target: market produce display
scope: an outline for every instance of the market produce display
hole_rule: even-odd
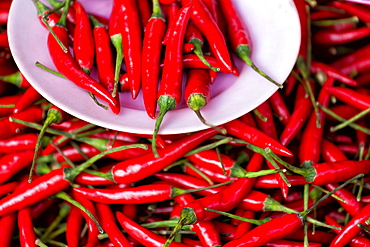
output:
[[[7,19],[12,0],[5,0],[0,3],[0,230],[1,246],[209,246],[370,246],[370,124],[369,34],[367,25],[370,21],[370,6],[342,1],[316,1],[294,0],[299,16],[301,28],[301,44],[296,63],[283,87],[251,112],[222,125],[195,132],[171,135],[131,133],[103,128],[70,115],[44,99],[28,82],[13,60],[7,37]],[[145,100],[148,117],[155,118],[156,99],[160,106],[161,118],[176,105],[177,97],[183,97],[174,84],[181,85],[182,73],[187,73],[188,84],[184,91],[190,108],[198,113],[209,99],[209,88],[219,72],[238,73],[233,59],[241,59],[270,81],[276,83],[251,61],[248,35],[231,0],[165,0],[115,1],[110,19],[90,15],[78,1],[50,1],[50,6],[34,0],[39,14],[40,24],[51,31],[46,43],[58,71],[50,71],[71,80],[86,90],[101,108],[108,104],[112,112],[119,113],[118,88],[127,88],[134,99],[141,89],[150,95]],[[126,64],[127,73],[122,80],[121,64]],[[89,75],[93,68],[98,70],[97,80]],[[229,56],[233,50],[238,57]],[[118,29],[121,24],[127,29]]]

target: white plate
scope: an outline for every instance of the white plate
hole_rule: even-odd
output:
[[[36,9],[31,0],[13,0],[9,16],[8,31],[11,51],[20,70],[36,90],[48,100],[65,111],[79,118],[100,126],[115,130],[134,133],[153,134],[155,120],[148,117],[143,107],[141,94],[136,100],[132,100],[127,92],[121,96],[121,113],[116,115],[97,106],[86,93],[71,82],[59,78],[33,65],[38,61],[51,68],[55,68],[49,56],[46,44],[47,30],[41,26],[37,17]],[[280,83],[284,82],[294,65],[300,44],[300,31],[298,15],[292,0],[234,0],[236,6],[249,29],[253,44],[252,58],[256,65]],[[278,88],[256,73],[249,67],[238,60],[237,65],[240,71],[240,76],[236,77],[232,75],[220,75],[212,86],[212,98],[210,102],[202,111],[205,118],[211,123],[218,125],[235,119],[252,110],[271,96]],[[178,108],[167,113],[161,126],[160,134],[171,134],[191,132],[208,128],[200,122],[192,111],[182,104]],[[113,0],[81,0],[81,2],[89,12],[109,17]]]

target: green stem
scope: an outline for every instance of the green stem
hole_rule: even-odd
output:
[[[52,74],[65,79],[67,78],[62,74],[56,71],[49,68],[37,61],[36,60],[35,65],[38,67]]]
[[[172,219],[168,220],[165,220],[161,221],[153,222],[142,224],[140,225],[146,228],[152,228],[165,227],[169,227],[171,228],[176,227],[177,223],[178,223],[178,219]],[[192,226],[187,225],[182,227],[182,230],[190,230],[190,227]]]
[[[10,104],[6,105],[0,105],[0,108],[14,108],[15,106],[15,104]]]
[[[185,161],[183,163],[184,165],[189,167],[199,175],[206,181],[211,185],[215,184],[214,183],[209,177],[197,168],[190,163],[191,162]]]
[[[212,209],[208,208],[205,208],[206,211],[208,211],[220,214],[231,218],[247,222],[257,225],[260,225],[271,220],[271,218],[266,218],[262,220],[249,219],[244,217],[242,217],[232,214],[225,212]]]
[[[112,36],[111,37],[111,41],[116,50],[116,60],[114,82],[115,80],[114,87],[112,94],[113,97],[116,97],[118,89],[119,80],[121,67],[123,61],[124,53],[123,55],[122,42],[123,42],[122,38],[122,34],[116,34]]]
[[[66,223],[62,223],[64,224],[59,225],[58,229],[50,234],[48,238],[51,239],[53,239],[62,234],[65,233],[67,228],[66,227]]]
[[[213,149],[221,145],[228,143],[234,139],[230,137],[223,137],[222,139],[216,142],[214,142],[198,148],[196,149],[194,149],[186,154],[185,157],[188,156],[201,152],[207,150]]]
[[[35,242],[36,245],[42,247],[49,247],[47,245],[43,243],[40,239],[37,239]]]
[[[268,118],[261,114],[260,110],[259,112],[257,108],[256,107],[253,111],[254,114],[261,120],[265,122],[269,119]]]
[[[218,127],[208,122],[203,116],[200,111],[201,110],[194,110],[195,113],[200,121],[207,126],[212,128],[224,135],[228,134],[227,133],[226,129]]]
[[[99,171],[91,170],[85,170],[84,172],[88,173],[89,174],[97,176],[111,181],[114,182],[114,180],[111,174],[112,173],[97,172]]]
[[[62,203],[59,212],[59,214],[51,224],[46,230],[43,235],[42,235],[40,239],[43,241],[45,241],[49,236],[52,231],[59,226],[60,222],[68,215],[71,207],[68,204],[64,203]],[[51,237],[50,239],[52,239]]]
[[[347,122],[347,120],[334,113],[334,112],[324,106],[320,104],[317,105],[327,114],[339,121],[343,122]],[[352,128],[363,132],[367,134],[368,135],[370,135],[370,129],[366,128],[363,127],[354,123],[348,123],[348,126],[352,127]]]
[[[362,111],[346,121],[342,122],[342,123],[330,128],[331,131],[334,132],[348,126],[356,121],[361,118],[365,116],[369,113],[370,113],[370,108],[366,109],[367,110]]]
[[[158,104],[160,108],[160,112],[155,124],[152,141],[152,150],[154,154],[154,155],[157,159],[159,156],[156,145],[157,136],[162,122],[164,117],[168,111],[175,109],[176,105],[176,101],[175,98],[172,97],[167,95],[161,95],[158,100]]]
[[[312,186],[321,191],[327,194],[328,193],[331,191],[326,190],[320,186],[316,185],[312,185]],[[334,194],[330,195],[337,200],[342,202],[345,203],[346,203],[346,201],[340,197]]]
[[[220,68],[213,67],[205,58],[202,49],[203,43],[200,39],[196,38],[193,38],[188,42],[194,45],[194,51],[193,49],[194,54],[198,56],[198,57],[207,67],[213,71],[218,72],[220,71]]]

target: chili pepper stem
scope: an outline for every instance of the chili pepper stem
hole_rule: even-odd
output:
[[[123,60],[124,54],[123,56],[122,41],[122,34],[116,34],[112,36],[111,37],[111,41],[116,50],[116,57],[115,74],[114,79],[115,83],[114,84],[114,88],[112,94],[113,97],[116,97],[118,89],[119,79],[120,75],[120,71]]]
[[[168,247],[175,238],[177,234],[182,228],[185,224],[186,220],[185,218],[180,218],[179,222],[177,224],[171,233],[169,237],[163,246],[164,247]]]
[[[243,217],[242,217],[225,212],[216,210],[209,208],[205,208],[206,211],[214,212],[219,214],[224,215],[231,218],[247,222],[257,225],[260,225],[271,220],[271,218],[267,218],[260,220],[250,219]]]
[[[160,108],[160,110],[159,114],[155,123],[155,128],[153,133],[152,144],[152,150],[154,154],[154,155],[157,159],[159,156],[158,151],[157,153],[156,143],[157,137],[160,127],[161,124],[166,113],[171,110],[175,109],[176,105],[176,101],[175,98],[172,97],[167,95],[161,95],[158,100],[158,104]]]
[[[195,38],[188,42],[194,45],[194,51],[193,49],[194,54],[196,54],[203,63],[213,71],[218,72],[220,71],[220,68],[213,67],[210,63],[206,60],[202,51],[202,47],[203,43],[199,39]]]
[[[201,110],[196,110],[194,111],[195,113],[202,123],[216,130],[222,134],[225,135],[227,134],[227,132],[224,128],[220,128],[216,126],[213,125],[206,120],[205,119],[202,115],[200,111]]]
[[[251,49],[249,45],[242,45],[242,44],[237,47],[235,53],[236,51],[237,56],[243,60],[248,65],[254,70],[258,73],[264,77],[269,81],[280,88],[283,88],[283,85],[280,84],[274,80],[264,72],[257,67],[253,62],[251,59],[250,55],[251,53]]]

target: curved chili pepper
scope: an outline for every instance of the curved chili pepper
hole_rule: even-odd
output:
[[[352,52],[347,55],[342,57],[331,64],[333,67],[337,68],[344,74],[348,75],[353,72],[361,72],[369,68],[370,63],[369,65],[368,59],[367,59],[370,53],[370,45],[366,45]]]
[[[335,195],[344,200],[345,201],[342,201],[338,200],[338,203],[343,207],[345,211],[351,215],[353,218],[359,212],[364,205],[360,202],[359,202],[354,194],[350,191],[345,188],[342,188],[338,190],[333,194]],[[330,191],[331,191],[338,187],[339,185],[331,183],[329,183],[324,186]]]
[[[370,108],[370,96],[362,93],[360,93],[348,88],[338,87],[326,87],[325,90],[332,95],[336,97],[342,101],[357,108],[361,110],[365,110],[369,108]]]
[[[313,42],[314,42],[320,45],[326,45],[326,46],[343,44],[351,42],[367,37],[370,33],[370,28],[366,27],[360,27],[353,30],[338,31],[326,30],[321,30],[317,32],[313,35]]]
[[[83,222],[83,218],[81,210],[79,208],[72,206],[69,213],[67,218],[66,235],[66,239],[68,246],[79,246],[80,239],[82,226]]]
[[[203,62],[197,55],[193,54],[185,54],[183,57],[183,68],[191,68],[208,69],[209,67],[203,63]],[[215,57],[204,55],[204,57],[207,61],[207,62],[211,64],[212,67],[220,68],[220,72],[227,73],[232,73],[237,76],[236,71],[232,70],[233,71],[228,71],[223,68],[216,59]]]
[[[335,68],[327,64],[316,61],[311,61],[311,72],[314,73],[323,72],[327,75],[334,78],[335,79],[342,82],[343,83],[350,86],[357,86],[357,81],[352,78],[342,73],[342,72]]]
[[[278,218],[275,218],[265,223],[258,226],[244,235],[240,238],[229,242],[224,245],[225,247],[236,246],[261,246],[273,241],[278,240],[293,232],[297,230],[303,226],[303,218],[299,214],[295,213],[290,213],[292,214],[287,214]]]
[[[362,228],[358,227],[358,223],[365,224],[365,222],[370,216],[369,211],[370,213],[370,204],[367,204],[353,217],[352,218],[342,229],[334,239],[330,245],[330,247],[344,246],[350,242],[354,237],[358,236],[358,235]]]
[[[327,140],[323,139],[321,148],[322,148],[321,154],[324,161],[327,162],[333,162],[337,161],[346,160],[348,159],[344,153],[333,143]]]
[[[42,97],[31,85],[30,87],[26,89],[26,90],[22,96],[22,98],[18,101],[13,109],[13,114],[16,114],[30,106],[38,100],[42,98]]]
[[[153,1],[153,13],[149,20],[148,24],[146,26],[146,30],[144,34],[143,46],[142,55],[142,89],[144,105],[148,116],[154,119],[155,117],[156,106],[159,75],[160,56],[162,48],[162,41],[164,37],[165,33],[166,24],[160,7],[158,1]]]
[[[257,178],[256,182],[254,186],[255,188],[262,189],[268,189],[279,188],[280,186],[276,177],[275,174],[270,174],[272,175],[267,175]],[[289,182],[292,186],[303,185],[307,183],[305,179],[301,176],[295,175],[287,175],[287,178]]]
[[[161,246],[166,242],[166,238],[159,235],[143,227],[136,223],[120,212],[116,212],[116,216],[120,224],[127,233],[132,237],[143,245],[149,247],[154,247]],[[176,242],[173,242],[172,244],[171,242],[171,247],[190,247],[187,245]]]
[[[9,193],[14,191],[18,186],[18,182],[11,182],[4,184],[0,185],[0,197],[2,197],[8,194]]]
[[[271,107],[273,111],[278,117],[281,122],[285,125],[287,125],[288,122],[291,116],[291,115],[286,105],[282,96],[279,91],[277,91],[269,98],[269,102]]]
[[[193,23],[189,23],[185,36],[185,40],[186,42],[194,45],[194,54],[198,56],[201,61],[208,67],[212,70],[216,72],[220,71],[220,69],[218,68],[214,68],[205,58],[203,54],[202,48],[204,43],[204,40],[202,34]]]
[[[36,246],[35,241],[36,243],[36,235],[34,230],[34,226],[32,222],[31,211],[31,207],[27,207],[22,209],[18,212],[18,221],[19,235],[21,246]]]
[[[206,38],[209,44],[209,47],[212,53],[223,68],[230,72],[232,71],[232,65],[229,52],[226,43],[225,39],[217,24],[213,18],[211,13],[209,12],[207,8],[201,0],[192,1],[194,6],[192,11],[191,18],[196,26]],[[192,2],[188,0],[183,0],[180,2],[184,5],[187,3]]]
[[[83,185],[99,186],[100,185],[113,185],[116,184],[112,181],[102,176],[97,175],[93,172],[94,173],[88,172],[82,172],[75,178],[75,182],[78,184]],[[100,169],[100,172],[106,171],[110,169],[111,168],[110,164],[109,166],[106,166]]]
[[[63,148],[61,150],[63,154],[64,155],[61,154],[57,152],[46,156],[42,156],[38,158],[38,161],[51,162],[55,161],[58,162],[62,162],[66,160],[63,156],[67,157],[70,161],[74,162],[83,161],[85,160],[85,155],[90,158],[97,154],[101,152],[96,148],[90,145],[86,144],[81,144],[80,146],[80,150],[79,150],[72,146],[66,146]],[[80,154],[82,150],[83,154]]]
[[[347,2],[333,2],[333,6],[334,6],[340,9],[344,10],[349,13],[357,17],[361,20],[367,23],[370,23],[370,11],[367,10],[367,8],[362,8],[364,7],[360,4],[358,4]]]
[[[95,204],[99,218],[101,221],[102,226],[105,232],[108,234],[109,238],[115,246],[122,247],[129,247],[133,246],[122,233],[120,229],[118,228],[114,214],[109,205],[104,204],[100,203]]]
[[[258,117],[256,120],[258,126],[260,130],[261,130],[266,134],[276,140],[278,140],[278,136],[277,131],[275,125],[274,118],[269,101],[264,101],[263,103],[256,107],[256,110],[260,112],[262,116],[263,116],[267,119],[265,121]]]
[[[220,0],[219,3],[222,10],[223,16],[225,20],[228,39],[235,54],[254,70],[262,76],[280,88],[284,87],[278,83],[269,76],[255,65],[251,58],[252,47],[251,46],[251,40],[248,31],[238,13],[234,5],[231,0]]]
[[[12,122],[10,118],[3,118],[1,119],[0,120],[0,139],[5,139],[13,136],[19,133],[24,127],[23,125],[18,123]],[[31,122],[37,122],[41,120],[42,120],[44,114],[43,110],[39,107],[35,106],[31,106],[19,113],[15,116],[10,116],[24,121]]]
[[[72,56],[70,52],[65,52],[60,46],[53,36],[49,33],[48,40],[48,46],[50,54],[54,64],[59,72],[63,74],[67,78],[83,89],[104,100],[109,104],[114,114],[118,114],[120,110],[118,106],[117,101],[105,88],[91,77],[84,72]],[[68,47],[68,33],[65,27],[65,22],[66,14],[63,14],[61,18],[58,22],[53,28],[53,30],[56,35],[60,40],[65,47]]]
[[[15,106],[15,105],[21,97],[22,99],[23,94],[14,94],[16,95],[1,96],[0,99],[0,105],[6,105]],[[4,117],[9,115],[12,114],[13,110],[13,107],[9,108],[0,108],[0,117]]]
[[[90,218],[92,217],[88,216],[85,212],[82,212],[82,214],[85,219],[88,226],[88,236],[87,240],[86,247],[94,247],[98,246],[99,239],[98,238],[99,230],[95,221]],[[72,191],[72,195],[73,199],[77,201],[79,203],[85,208],[96,218],[96,210],[94,204],[89,200],[83,197],[78,196],[75,192],[76,191]]]
[[[182,60],[182,52],[183,42],[187,25],[188,24],[193,4],[191,3],[181,8],[176,18],[176,24],[172,31],[171,38],[167,46],[165,54],[164,66],[162,74],[162,79],[159,90],[157,102],[159,106],[160,110],[159,114],[155,123],[152,142],[152,150],[156,157],[159,157],[156,148],[156,139],[162,122],[164,117],[168,111],[175,109],[180,102],[181,98],[181,86],[183,69]]]
[[[307,8],[307,4],[305,1],[299,0],[294,0],[294,3],[297,9],[297,10],[299,17],[301,33],[301,41],[297,60],[303,60],[305,64],[307,64],[311,61],[307,61],[309,58],[309,48],[310,44],[309,40],[309,30],[310,26],[309,22],[310,16],[309,18]]]
[[[0,219],[0,236],[2,241],[2,245],[7,246],[11,246],[12,236],[13,238],[13,233],[17,220],[17,213],[13,213],[2,216]]]
[[[148,153],[141,156],[137,157],[115,164],[110,172],[114,180],[118,183],[127,183],[137,181],[141,179],[145,178],[156,173],[169,165],[173,162],[182,157],[188,152],[201,143],[216,134],[218,132],[212,129],[208,129],[210,130],[201,131],[185,137],[166,146],[158,151],[160,155],[160,158],[155,158],[153,153]]]
[[[249,222],[243,221],[237,222],[235,234],[235,239],[239,238],[245,234],[249,231],[250,231],[253,226],[253,224]],[[247,210],[242,210],[240,216],[246,218],[251,219],[255,218],[255,212]]]
[[[167,30],[164,38],[162,42],[163,46],[167,44],[169,39],[170,39],[170,35],[172,32],[172,28],[174,27],[175,19],[180,9],[180,7],[177,1],[172,1],[171,3],[163,5],[162,7],[163,7],[164,14],[166,18],[167,26]],[[161,1],[160,2],[162,5]]]
[[[0,160],[0,184],[2,184],[7,181],[17,173],[31,164],[34,153],[34,151],[30,150],[32,151],[26,151],[14,153],[7,154],[1,157]]]
[[[268,147],[279,155],[291,157],[293,155],[287,148],[282,145],[277,141],[260,131],[246,124],[240,120],[236,119],[225,124],[224,127],[226,129],[227,133],[231,135],[239,138],[258,147],[262,148],[266,148]]]

